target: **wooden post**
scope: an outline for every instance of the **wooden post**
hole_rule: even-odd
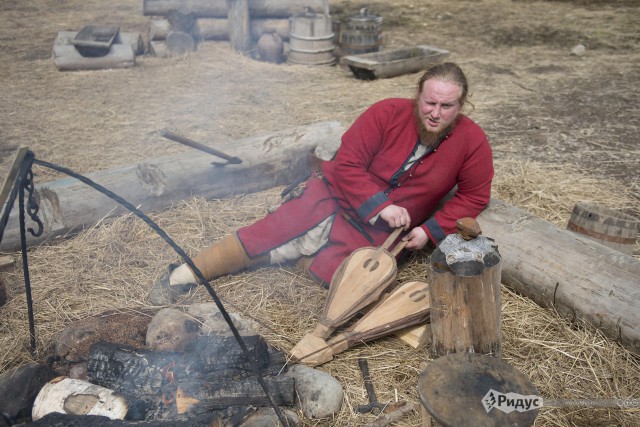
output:
[[[251,36],[250,35],[250,22],[248,4],[247,0],[227,0],[229,7],[228,13],[230,41],[233,48],[238,51],[243,53],[248,51],[250,47]]]
[[[452,234],[447,237],[432,254],[429,272],[431,310],[432,350],[435,357],[458,352],[474,352],[501,357],[501,296],[500,292],[501,276],[501,259],[493,240],[482,236],[466,240],[459,234]]]

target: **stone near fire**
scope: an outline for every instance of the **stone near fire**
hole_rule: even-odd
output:
[[[186,313],[177,309],[171,308],[166,308],[159,311],[152,319],[148,327],[146,337],[146,346],[151,349],[161,351],[171,351],[180,352],[191,349],[196,340],[201,327],[199,323]]]
[[[201,329],[202,334],[207,335],[215,334],[225,336],[233,336],[231,330],[215,303],[211,302],[209,303],[201,303],[192,305],[186,310],[189,314],[199,319],[203,322]],[[251,319],[244,317],[237,313],[231,312],[229,314],[235,327],[242,336],[249,336],[259,334],[259,324]]]
[[[295,380],[295,388],[300,400],[300,408],[306,417],[312,419],[317,419],[330,417],[339,412],[343,403],[344,392],[340,382],[327,373],[301,364],[291,366],[285,375],[293,376]]]
[[[91,345],[101,340],[139,347],[143,346],[147,327],[151,314],[145,312],[133,313],[105,312],[98,315],[75,321],[66,326],[56,341],[55,355],[61,357],[67,362],[74,363],[86,361]]]
[[[11,418],[12,422],[18,422],[30,417],[34,400],[43,386],[58,375],[58,374],[47,366],[31,363],[17,368],[8,369],[0,375],[0,408],[5,415]]]

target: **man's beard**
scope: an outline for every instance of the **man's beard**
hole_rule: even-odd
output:
[[[441,139],[449,133],[450,133],[452,129],[457,121],[457,117],[447,127],[438,132],[434,132],[427,129],[423,122],[417,102],[414,105],[414,116],[416,123],[418,131],[418,135],[421,143],[428,147],[435,147]]]

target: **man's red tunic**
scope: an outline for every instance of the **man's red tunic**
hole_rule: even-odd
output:
[[[434,151],[428,152],[404,172],[404,166],[411,157],[419,143],[417,125],[414,113],[414,100],[394,98],[378,102],[365,111],[344,134],[335,160],[324,162],[322,168],[323,176],[310,179],[302,197],[287,201],[275,211],[253,224],[238,230],[238,236],[250,257],[261,255],[304,234],[329,216],[342,210],[358,221],[362,228],[375,240],[373,245],[341,215],[336,215],[327,244],[319,251],[310,267],[311,274],[328,284],[339,264],[355,250],[367,246],[381,246],[392,230],[380,218],[373,226],[368,222],[385,207],[392,204],[407,208],[411,218],[411,228],[421,226],[435,245],[456,230],[455,220],[465,217],[476,217],[489,203],[493,168],[491,148],[482,129],[466,116],[461,114],[451,131]],[[440,202],[456,186],[455,195],[436,210]]]

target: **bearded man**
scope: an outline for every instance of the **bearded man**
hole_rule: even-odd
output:
[[[407,242],[404,250],[414,251],[422,249],[431,241],[435,246],[448,235],[456,231],[456,220],[465,217],[476,217],[489,203],[493,170],[492,153],[486,135],[478,125],[461,112],[468,99],[468,82],[461,68],[453,63],[442,63],[427,70],[418,81],[416,99],[393,98],[380,101],[367,109],[346,132],[334,159],[323,163],[321,171],[306,181],[302,195],[284,202],[273,212],[251,225],[239,229],[235,235],[225,237],[200,253],[192,260],[207,280],[268,263],[277,264],[297,261],[312,278],[326,287],[341,262],[355,250],[367,246],[381,246],[394,229],[402,227],[405,233],[402,239]],[[175,302],[178,297],[196,285],[195,275],[185,263],[165,275],[151,290],[148,301],[157,305]],[[454,189],[454,196],[444,199]]]

